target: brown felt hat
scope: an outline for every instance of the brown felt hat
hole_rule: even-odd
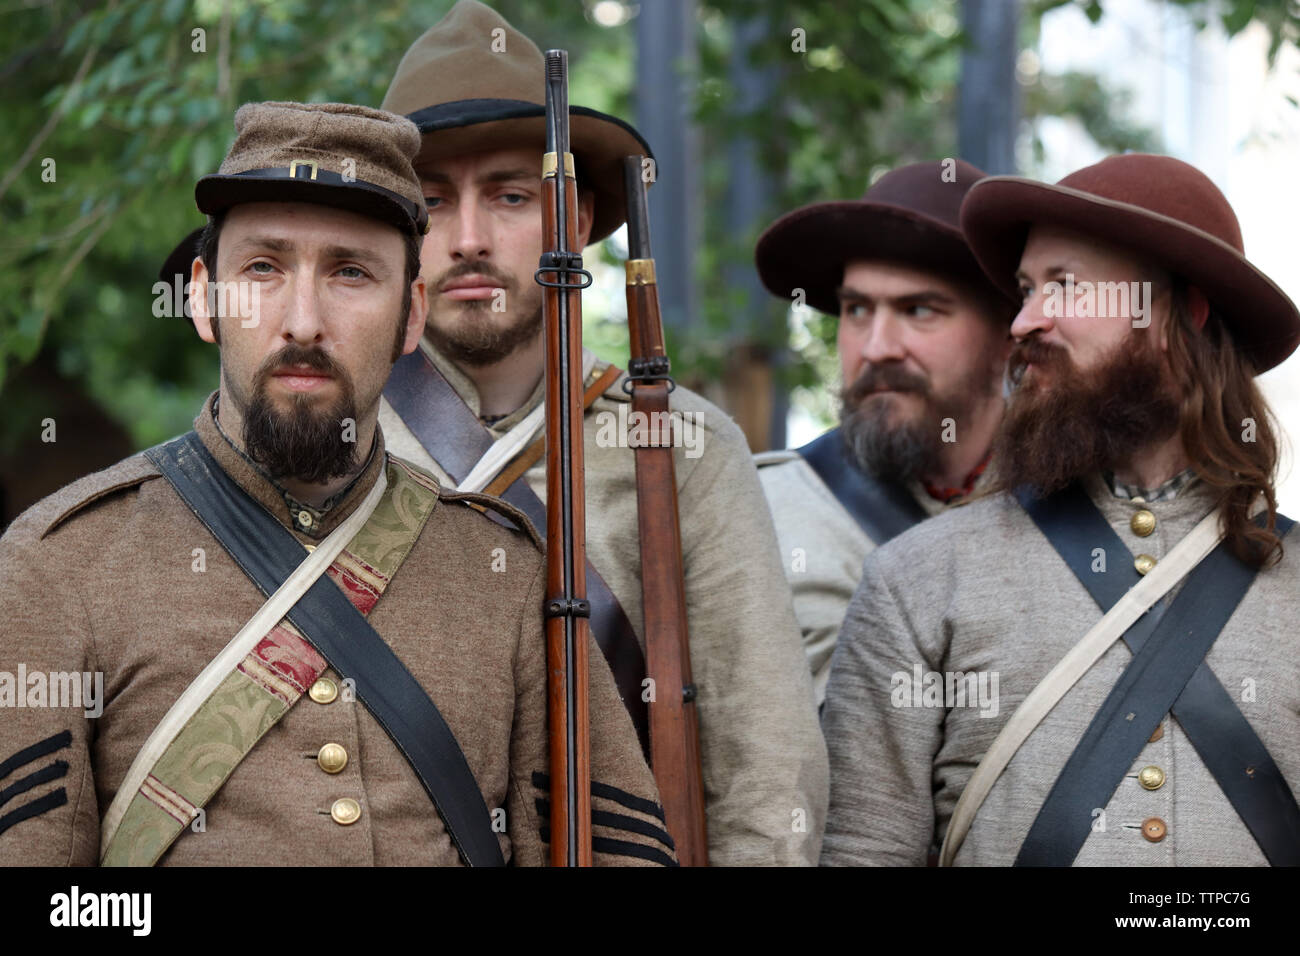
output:
[[[329,103],[264,102],[243,105],[235,114],[236,138],[217,174],[205,176],[196,183],[195,196],[199,211],[212,215],[239,203],[273,201],[317,203],[343,208],[384,221],[409,234],[423,234],[429,221],[420,183],[411,164],[421,142],[415,126],[402,116],[363,106]]]
[[[1068,175],[1055,185],[1017,177],[989,177],[972,189],[961,210],[961,225],[976,256],[987,274],[1009,294],[1018,289],[1016,274],[1030,225],[1040,223],[1062,226],[1130,250],[1200,288],[1226,322],[1238,347],[1251,359],[1258,374],[1283,362],[1300,344],[1300,312],[1284,292],[1245,258],[1239,223],[1226,198],[1208,177],[1191,165],[1171,157],[1137,153],[1112,156]]]
[[[544,57],[535,44],[492,9],[474,0],[459,0],[446,16],[422,35],[405,53],[382,103],[383,108],[409,117],[423,136],[416,166],[440,158],[502,148],[536,147],[539,177],[545,141]],[[590,242],[595,242],[609,235],[627,219],[622,163],[625,156],[639,154],[653,158],[649,145],[630,124],[596,110],[570,105],[570,146],[583,181],[578,184],[595,192],[595,210]]]
[[[755,251],[756,266],[763,284],[774,295],[789,300],[797,289],[804,289],[807,304],[829,314],[839,314],[838,294],[847,261],[862,259],[895,261],[966,283],[998,300],[1006,298],[985,276],[966,243],[959,226],[959,212],[966,193],[987,174],[963,160],[915,162],[882,175],[859,200],[820,202],[792,211],[774,222],[759,238]],[[1014,300],[1007,300],[1008,316]]]

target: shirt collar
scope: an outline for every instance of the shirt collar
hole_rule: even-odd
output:
[[[308,505],[299,501],[270,476],[246,454],[236,447],[217,421],[219,392],[213,391],[195,422],[195,430],[207,449],[226,473],[246,492],[282,523],[303,538],[314,542],[326,536],[348,516],[371,489],[386,461],[382,432],[377,423],[368,459],[362,470],[350,483],[319,506]]]
[[[1103,477],[1112,495],[1117,498],[1127,500],[1141,500],[1147,503],[1155,503],[1172,500],[1176,497],[1197,478],[1195,470],[1190,467],[1166,481],[1154,489],[1146,489],[1119,482],[1112,472],[1104,472]]]

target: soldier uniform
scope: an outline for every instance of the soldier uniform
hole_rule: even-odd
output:
[[[33,689],[0,679],[0,863],[91,865],[107,855],[100,829],[146,739],[206,666],[262,605],[266,597],[147,455],[141,454],[73,483],[20,515],[0,541],[0,615],[6,620],[0,666],[7,674],[102,674],[102,717],[33,697]],[[389,455],[378,427],[365,469],[327,504],[308,509],[264,473],[220,428],[218,394],[212,394],[195,423],[197,438],[219,470],[308,551],[345,522],[384,480],[387,490],[362,532],[377,528],[372,556],[353,554],[360,532],[326,571],[439,707],[478,786],[504,861],[522,865],[547,864],[547,680],[541,612],[545,572],[539,539],[527,519],[499,500],[441,489],[432,475]],[[162,760],[128,797],[129,844],[106,862],[149,863],[162,846],[153,834],[176,818],[181,832],[156,862],[166,865],[454,865],[463,859],[412,766],[361,698],[354,676],[334,670],[284,619],[231,674],[235,694],[219,706],[205,738],[165,778]],[[419,137],[406,119],[366,108],[266,103],[240,110],[240,135],[221,172],[231,178],[284,168],[292,155],[319,167],[323,184],[346,155],[359,162],[353,180],[321,188],[354,191],[343,199],[295,182],[294,200],[335,204],[388,217],[424,209],[410,162]],[[655,785],[611,676],[592,648],[590,690],[595,862],[650,866],[674,862]],[[264,719],[287,699],[289,708],[277,722]]]
[[[825,754],[787,586],[778,563],[772,526],[742,433],[722,410],[680,386],[671,395],[671,409],[700,426],[698,449],[674,449],[693,682],[696,686],[710,859],[712,864],[814,864],[818,855],[827,788]],[[484,4],[463,0],[407,51],[385,98],[384,108],[410,116],[424,134],[420,159],[542,143],[543,60],[535,45]],[[584,420],[588,557],[624,610],[644,654],[634,456],[627,415],[630,400],[621,374],[595,397]],[[641,137],[621,120],[580,107],[571,107],[572,143],[580,186],[596,194],[592,242],[613,232],[625,219],[621,161],[625,155],[650,152]],[[387,400],[380,418],[392,448],[446,481],[447,474]],[[481,409],[473,382],[426,340],[421,346],[430,365],[476,417]],[[485,423],[493,438],[499,438],[541,406],[544,386],[540,381],[532,395],[506,418]],[[546,477],[544,460],[529,468],[523,480],[540,498]],[[589,384],[608,368],[588,354]],[[639,676],[623,689],[625,700],[639,693]],[[434,81],[448,76],[461,77],[461,84]]]

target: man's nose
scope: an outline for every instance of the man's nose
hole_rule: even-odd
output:
[[[288,307],[282,329],[282,336],[303,345],[319,342],[324,336],[324,317],[318,285],[311,276],[300,272],[290,278],[291,287]]]
[[[875,365],[891,361],[901,361],[906,355],[902,337],[902,324],[888,309],[879,308],[873,318],[868,334],[863,342],[860,354],[867,364]]]
[[[452,228],[456,230],[450,246],[452,258],[458,262],[473,262],[489,257],[491,250],[485,214],[476,200],[459,203]]]
[[[1011,336],[1019,342],[1035,332],[1044,333],[1054,328],[1054,318],[1048,315],[1045,305],[1047,298],[1040,290],[1032,290],[1025,294],[1021,308],[1014,319],[1010,328]]]

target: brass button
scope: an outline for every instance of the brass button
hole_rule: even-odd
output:
[[[1157,564],[1157,560],[1153,557],[1144,553],[1137,556],[1134,562],[1135,567],[1139,574],[1145,575],[1151,571]]]
[[[308,691],[312,700],[320,704],[329,704],[338,697],[338,686],[334,681],[328,678],[322,677],[315,681]]]
[[[305,530],[310,530],[313,524],[313,519],[310,513],[305,510],[301,510],[297,516],[297,521],[301,528]]]
[[[1137,535],[1143,537],[1149,536],[1154,530],[1156,526],[1156,519],[1154,515],[1150,510],[1142,509],[1133,514],[1130,521],[1130,525],[1133,532]]]
[[[361,816],[361,807],[355,799],[345,797],[337,800],[332,804],[330,811],[331,818],[337,823],[343,826],[347,826],[356,822]]]
[[[1155,742],[1160,740],[1164,734],[1163,723],[1161,723],[1154,730],[1149,738],[1149,742]]]
[[[1144,821],[1141,828],[1144,837],[1149,841],[1154,843],[1159,842],[1164,839],[1167,833],[1167,825],[1162,819],[1154,817]]]
[[[326,773],[335,774],[340,772],[346,767],[348,760],[348,755],[344,747],[336,743],[327,743],[320,748],[317,755],[317,763]]]
[[[313,544],[303,544],[304,547],[309,553],[314,551],[317,546]]]
[[[1165,772],[1160,768],[1156,766],[1146,766],[1138,774],[1138,781],[1143,788],[1149,791],[1153,791],[1159,789],[1164,783],[1166,779]]]

